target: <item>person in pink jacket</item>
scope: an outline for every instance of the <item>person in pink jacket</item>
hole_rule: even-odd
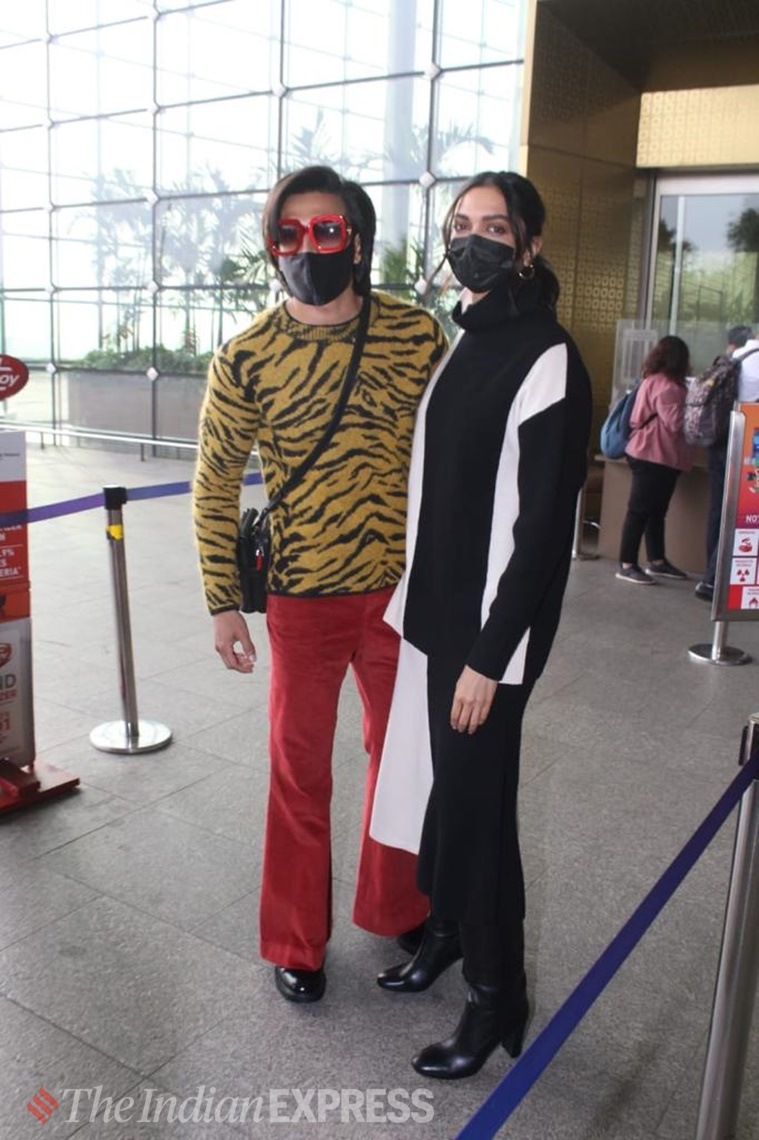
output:
[[[626,456],[632,472],[631,491],[621,537],[618,579],[636,584],[653,584],[657,578],[686,579],[687,574],[670,563],[665,556],[665,518],[679,473],[692,469],[695,449],[684,441],[683,421],[687,374],[689,370],[689,350],[685,342],[677,336],[665,336],[657,342],[649,352],[643,364],[643,379],[636,396],[631,422],[632,431],[626,449]],[[639,546],[645,532],[648,562],[645,572],[638,563]]]

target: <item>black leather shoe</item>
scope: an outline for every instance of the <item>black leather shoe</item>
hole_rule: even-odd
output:
[[[702,579],[695,587],[694,592],[697,597],[703,600],[711,602],[713,598],[714,590],[714,584]]]
[[[394,992],[421,992],[427,989],[449,966],[462,957],[462,951],[458,923],[452,922],[442,922],[429,919],[426,925],[420,946],[413,958],[409,962],[384,970],[377,978],[378,986]]]
[[[503,1010],[503,992],[500,988],[482,985],[471,985],[463,1014],[455,1031],[448,1039],[424,1048],[411,1062],[417,1073],[429,1078],[449,1080],[466,1078],[478,1072],[500,1042],[512,1059],[520,1056],[529,1012],[526,995],[521,995],[514,1004]]]
[[[420,947],[425,928],[426,922],[422,922],[417,926],[397,936],[396,942],[400,949],[409,954],[414,955]]]
[[[274,972],[276,986],[281,995],[290,1001],[298,1003],[316,1002],[323,997],[326,987],[326,977],[323,967],[313,971],[276,966]]]

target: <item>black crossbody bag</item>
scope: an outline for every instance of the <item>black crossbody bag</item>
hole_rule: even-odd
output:
[[[321,439],[306,458],[287,479],[280,489],[260,512],[255,508],[247,508],[241,516],[237,546],[237,561],[242,601],[240,608],[245,613],[266,612],[267,579],[270,556],[269,514],[301,481],[327,447],[342,417],[355,382],[368,328],[371,302],[367,296],[363,302],[352,352],[339,398],[332,417]]]

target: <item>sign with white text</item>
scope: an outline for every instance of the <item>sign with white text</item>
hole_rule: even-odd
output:
[[[0,523],[0,760],[7,760],[20,768],[31,764],[35,757],[32,688],[30,594],[27,524],[23,522],[7,526]],[[24,432],[0,432],[0,513],[24,511],[27,505],[26,448]]]
[[[732,414],[727,462],[724,500],[712,618],[719,621],[752,620],[759,617],[759,403],[740,403]]]
[[[6,399],[20,391],[26,384],[29,378],[29,371],[27,365],[21,361],[9,355],[0,354],[0,400]]]
[[[0,513],[23,511],[27,506],[25,435],[21,432],[0,432]],[[27,527],[25,523],[4,527],[0,522],[0,596],[4,593],[7,586],[28,588],[29,578]]]

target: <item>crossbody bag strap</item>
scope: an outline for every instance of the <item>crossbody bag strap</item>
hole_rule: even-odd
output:
[[[364,299],[360,314],[353,348],[338,401],[330,421],[323,435],[310,453],[288,477],[280,489],[266,505],[261,514],[261,518],[278,505],[293,488],[299,484],[324,451],[333,437],[345,410],[357,377],[359,363],[365,343],[368,329],[371,305],[371,298],[368,294]]]
[[[755,353],[759,352],[759,348],[754,348],[745,353],[740,357],[734,358],[738,363],[742,365],[744,360]]]
[[[630,424],[631,433],[640,430],[651,422],[657,417],[657,412],[653,411],[642,423],[638,424],[634,427]],[[636,388],[636,399],[639,392],[640,392],[648,377],[642,377]]]

